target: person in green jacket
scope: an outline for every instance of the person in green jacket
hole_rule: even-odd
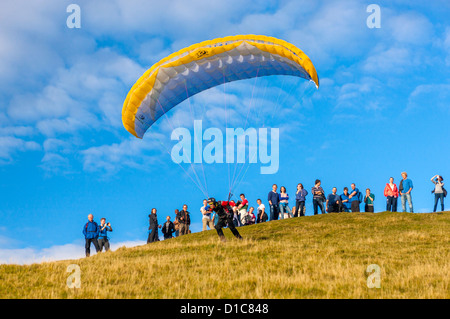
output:
[[[374,203],[375,195],[371,193],[369,188],[366,189],[366,194],[364,199],[365,207],[365,212],[369,212],[373,213],[374,211]]]

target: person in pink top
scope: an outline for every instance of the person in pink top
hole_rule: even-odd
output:
[[[397,201],[399,194],[399,192],[397,186],[394,182],[394,178],[390,177],[389,181],[390,182],[386,184],[384,191],[384,196],[387,198],[387,202],[386,211],[397,212]]]

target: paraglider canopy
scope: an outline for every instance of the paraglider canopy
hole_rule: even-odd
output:
[[[238,35],[206,41],[192,45],[168,56],[155,64],[143,74],[130,90],[123,105],[122,120],[125,128],[136,137],[142,138],[148,128],[164,114],[186,99],[200,92],[221,84],[239,80],[272,75],[286,75],[297,76],[314,82],[318,89],[319,81],[317,73],[310,59],[297,47],[283,40],[271,37],[256,35]]]

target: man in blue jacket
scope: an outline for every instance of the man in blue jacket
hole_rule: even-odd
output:
[[[100,249],[97,240],[99,236],[99,228],[98,224],[94,221],[93,220],[93,215],[89,213],[88,218],[88,222],[84,225],[83,229],[83,233],[85,237],[85,251],[86,257],[90,257],[90,247],[91,243],[93,243],[97,253],[98,251],[99,253]]]
[[[345,212],[351,212],[351,205],[349,197],[350,195],[347,187],[344,187],[344,191],[343,194],[340,195],[342,203],[342,210]]]
[[[411,193],[413,189],[413,184],[410,178],[409,180],[406,172],[402,172],[401,175],[403,179],[402,179],[400,188],[399,188],[401,199],[402,208],[403,212],[406,212],[406,200],[408,201],[410,212],[413,213],[413,206]]]
[[[99,236],[98,241],[97,239],[99,245],[100,251],[101,253],[103,250],[103,246],[105,249],[105,251],[109,251],[110,247],[109,239],[107,233],[108,231],[111,232],[113,231],[110,222],[106,223],[106,219],[105,218],[101,218],[99,228]]]
[[[359,190],[353,182],[351,185],[351,189],[349,197],[349,201],[351,205],[351,211],[354,212],[360,212],[360,204],[361,202],[360,197],[360,192]]]

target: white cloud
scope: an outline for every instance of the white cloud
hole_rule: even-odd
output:
[[[445,37],[443,42],[444,46],[445,51],[446,49],[447,56],[445,61],[447,66],[450,66],[450,27],[448,27],[447,29],[446,27]]]
[[[70,243],[72,244],[59,245],[55,245],[48,248],[37,249],[33,248],[5,249],[0,248],[0,264],[17,264],[21,265],[46,262],[84,258],[85,256],[84,245],[80,243]],[[146,244],[146,242],[144,241],[135,240],[137,241],[127,241],[116,243],[111,243],[111,251],[114,251],[119,248],[124,247],[133,247]],[[91,246],[91,255],[95,255],[95,249]]]
[[[406,110],[409,111],[420,110],[424,108],[429,109],[449,111],[450,107],[450,84],[424,84],[416,87],[410,95],[408,99],[408,102]]]
[[[427,45],[432,41],[434,35],[433,24],[424,16],[415,12],[409,12],[409,13],[389,15],[384,21],[386,21],[386,30],[392,37],[397,42],[422,46]]]
[[[295,27],[289,27],[284,34],[286,40],[291,42],[304,51],[311,59],[318,71],[332,68],[337,61],[337,56],[339,59],[354,58],[363,55],[371,44],[370,39],[366,33],[367,28],[366,23],[367,14],[363,5],[358,1],[327,1],[326,3],[296,20]]]
[[[164,139],[164,137],[158,134],[147,134],[146,139],[139,139],[132,137],[119,143],[115,143],[108,145],[104,145],[92,147],[85,150],[81,151],[83,158],[83,166],[86,171],[103,171],[106,173],[114,173],[125,167],[130,167],[136,169],[148,170],[152,169],[154,163],[160,161],[160,156],[152,156],[151,152],[161,152],[161,148],[155,139],[160,141]]]
[[[392,47],[385,50],[371,55],[367,59],[362,66],[364,71],[374,73],[388,73],[386,74],[402,73],[407,71],[411,71],[415,63],[410,51],[405,48],[396,47]]]
[[[18,152],[35,151],[41,149],[41,146],[37,143],[33,141],[27,141],[15,137],[7,136],[0,136],[0,164],[5,164],[13,162],[13,155]]]
[[[35,130],[33,127],[27,126],[3,126],[5,127],[0,127],[0,136],[10,135],[19,136],[30,136],[35,134]]]
[[[190,40],[210,34],[226,34],[230,26],[230,21],[238,21],[248,12],[264,11],[268,5],[266,1],[257,1],[247,2],[244,8],[240,0],[220,1],[192,0],[188,2],[181,0],[163,1],[151,1],[139,0],[131,2],[124,0],[116,0],[107,2],[91,1],[80,4],[85,15],[85,26],[97,35],[111,35],[118,38],[127,36],[131,32],[135,34],[158,35],[162,37],[168,37]],[[199,40],[207,40],[207,37]]]

